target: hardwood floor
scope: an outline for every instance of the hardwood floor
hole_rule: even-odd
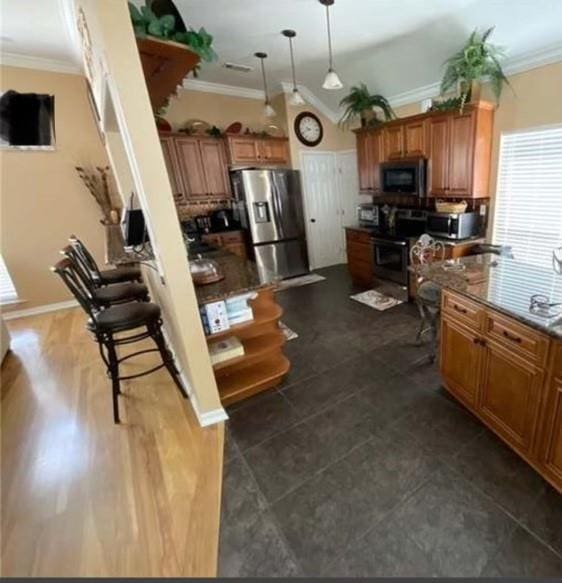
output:
[[[165,370],[124,383],[121,400],[122,426],[115,426],[112,421],[110,386],[96,346],[84,328],[85,317],[80,310],[74,309],[9,322],[13,348],[2,364],[1,432],[2,540],[1,576],[215,576],[216,572],[224,434],[223,424],[201,429],[189,404],[182,400]],[[151,364],[153,355],[144,355],[126,365],[127,374]]]

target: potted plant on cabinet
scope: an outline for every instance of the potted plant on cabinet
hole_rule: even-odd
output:
[[[386,98],[379,94],[371,95],[365,84],[363,83],[352,87],[349,94],[340,101],[340,107],[346,107],[340,121],[340,125],[348,125],[358,118],[360,118],[362,128],[371,125],[375,125],[380,122],[374,109],[376,107],[383,111],[385,122],[395,118],[395,114]]]
[[[509,84],[500,64],[500,60],[503,56],[503,50],[499,47],[487,42],[495,27],[491,27],[482,34],[475,29],[466,42],[463,48],[448,59],[445,63],[446,68],[441,84],[440,91],[442,95],[455,88],[458,95],[458,102],[461,112],[466,102],[479,100],[480,88],[483,78],[488,78],[495,97],[498,102],[502,91],[504,83]],[[454,102],[454,98],[448,101]]]

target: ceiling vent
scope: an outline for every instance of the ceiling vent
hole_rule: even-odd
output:
[[[247,73],[252,71],[253,67],[245,65],[237,64],[238,63],[225,62],[223,65],[224,68],[235,71],[240,72]]]

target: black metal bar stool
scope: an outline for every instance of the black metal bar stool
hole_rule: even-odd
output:
[[[70,244],[75,250],[84,268],[88,270],[92,273],[93,278],[97,281],[99,285],[107,285],[115,283],[132,282],[142,282],[142,276],[139,267],[129,266],[117,267],[113,269],[105,270],[100,270],[95,260],[84,244],[75,236],[71,235],[69,239]]]
[[[115,424],[120,422],[118,397],[121,393],[119,381],[134,379],[154,372],[165,366],[184,399],[188,397],[179,377],[179,373],[175,365],[172,354],[168,348],[162,333],[161,310],[157,304],[145,302],[131,302],[103,309],[91,294],[79,275],[70,259],[64,258],[50,269],[58,274],[89,317],[86,328],[94,334],[99,346],[100,354],[107,368],[107,373],[112,381],[113,414]],[[151,352],[159,352],[162,360],[161,364],[136,374],[123,376],[118,375],[120,364],[135,356]],[[117,354],[117,347],[141,341],[151,337],[157,348],[144,349],[120,358]],[[141,329],[145,329],[124,337],[116,337],[116,335]]]
[[[113,305],[134,301],[149,301],[149,296],[148,289],[145,285],[138,283],[118,283],[102,286],[99,283],[93,276],[91,271],[84,264],[76,248],[70,245],[62,248],[61,253],[72,262],[76,272],[96,302],[102,307],[109,307]]]

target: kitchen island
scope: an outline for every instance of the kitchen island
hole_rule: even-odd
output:
[[[241,400],[280,384],[290,368],[290,363],[283,353],[283,349],[286,339],[279,325],[283,310],[275,300],[276,280],[273,275],[264,284],[260,279],[255,263],[223,249],[212,247],[200,254],[203,258],[215,261],[224,277],[218,282],[205,285],[196,286],[196,296],[200,307],[243,295],[250,295],[248,304],[252,309],[254,319],[233,325],[227,329],[217,333],[206,335],[209,347],[226,340],[235,337],[242,343],[244,354],[213,365],[221,400],[225,406]]]
[[[562,493],[562,305],[545,305],[562,303],[562,276],[550,270],[490,254],[467,257],[415,267],[416,276],[438,283],[443,288],[441,309],[440,370],[445,388],[532,466],[558,490]]]

